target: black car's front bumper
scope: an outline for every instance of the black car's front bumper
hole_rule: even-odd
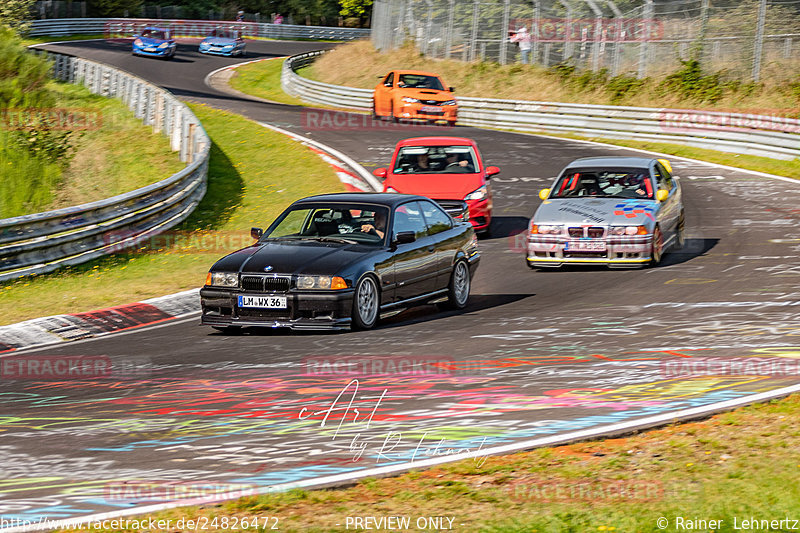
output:
[[[212,287],[203,287],[200,292],[202,312],[201,324],[219,327],[239,326],[286,327],[293,329],[323,329],[338,330],[350,328],[353,296],[353,289],[324,292],[292,292],[276,294],[270,293],[261,293]],[[237,306],[237,297],[242,294],[265,296],[285,296],[287,300],[287,309],[243,308]]]

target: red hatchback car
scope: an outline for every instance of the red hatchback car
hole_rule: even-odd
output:
[[[384,192],[394,192],[423,195],[434,200],[453,216],[459,215],[465,201],[469,207],[469,219],[476,232],[489,233],[492,215],[492,194],[489,180],[491,176],[499,173],[499,169],[493,166],[485,167],[475,141],[467,138],[451,137],[419,137],[400,141],[397,145],[389,169],[377,168],[373,174],[382,179]]]

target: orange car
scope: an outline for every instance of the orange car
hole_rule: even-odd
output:
[[[401,119],[422,119],[430,122],[445,121],[450,125],[454,125],[457,119],[457,104],[453,94],[454,88],[445,86],[442,81],[437,75],[425,72],[408,70],[396,70],[381,78],[382,80],[375,88],[373,98],[373,118],[380,118],[387,117],[395,122]]]

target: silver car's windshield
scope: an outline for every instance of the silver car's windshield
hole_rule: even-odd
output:
[[[654,195],[653,185],[650,176],[649,170],[645,168],[615,168],[611,169],[581,168],[579,169],[570,169],[561,176],[550,193],[550,198],[566,198],[583,197],[606,198],[625,198],[652,199]]]

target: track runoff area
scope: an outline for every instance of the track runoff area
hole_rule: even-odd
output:
[[[210,72],[235,62],[289,55],[329,45],[304,42],[249,42],[247,59],[200,56],[194,44],[181,43],[173,62],[131,57],[128,43],[100,40],[52,45],[48,48],[112,64],[163,86],[185,100],[209,104],[304,136],[342,152],[369,169],[385,165],[397,140],[420,135],[457,135],[476,139],[486,162],[502,170],[493,180],[496,224],[491,238],[481,240],[482,262],[473,283],[471,303],[464,312],[439,312],[432,306],[401,312],[372,331],[332,334],[256,330],[230,337],[199,326],[196,315],[86,341],[11,353],[5,357],[60,358],[79,355],[105,359],[117,373],[60,380],[31,375],[0,380],[0,458],[6,474],[0,504],[0,515],[23,521],[126,516],[172,506],[295,487],[318,487],[466,458],[481,464],[489,454],[629,431],[789,393],[798,386],[800,276],[797,183],[698,162],[670,158],[684,188],[688,241],[681,252],[668,254],[659,268],[623,271],[583,267],[537,272],[525,267],[523,230],[539,202],[537,194],[569,160],[584,156],[637,154],[630,150],[589,143],[463,127],[449,128],[375,123],[360,117],[343,121],[323,110],[259,102],[207,87],[203,79]]]

